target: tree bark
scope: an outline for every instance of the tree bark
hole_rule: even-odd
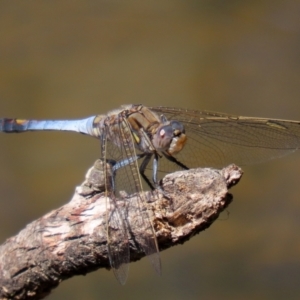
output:
[[[82,275],[100,268],[110,268],[107,250],[106,226],[104,220],[106,215],[103,172],[99,171],[99,166],[102,162],[98,160],[88,172],[85,180],[75,191],[74,195],[69,203],[47,214],[26,226],[19,234],[6,240],[4,244],[0,246],[0,299],[41,299],[51,292],[61,281],[76,275]],[[221,170],[209,169],[195,169],[168,174],[161,182],[161,187],[170,199],[166,199],[161,191],[146,192],[147,206],[156,234],[159,247],[161,251],[177,244],[182,244],[194,235],[207,228],[213,223],[232,200],[232,195],[228,193],[228,189],[239,181],[242,175],[242,170],[233,164]],[[118,206],[128,209],[128,224],[134,224],[134,216],[138,213],[133,204],[135,195],[131,195],[117,199]],[[130,261],[136,261],[145,256],[138,244],[138,239],[134,239],[135,229],[133,225],[129,230],[130,252]]]

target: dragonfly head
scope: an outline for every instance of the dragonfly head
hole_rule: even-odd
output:
[[[186,138],[184,126],[180,122],[176,121],[171,121],[167,123],[169,124],[163,124],[162,126],[158,127],[158,129],[154,135],[152,141],[155,148],[156,149],[160,151],[164,151],[171,155],[177,154],[177,153],[181,151],[185,144],[187,138]]]

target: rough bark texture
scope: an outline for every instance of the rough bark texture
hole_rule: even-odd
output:
[[[85,182],[77,188],[71,201],[65,205],[49,213],[28,225],[17,235],[8,239],[0,248],[0,299],[40,299],[44,297],[62,281],[75,275],[85,274],[100,268],[110,268],[107,253],[106,228],[105,223],[106,213],[105,198],[102,191],[103,187],[102,174],[97,168],[97,161],[95,166],[88,171]],[[146,192],[147,204],[155,230],[160,250],[166,249],[177,244],[181,244],[196,234],[210,226],[213,222],[232,200],[232,196],[228,192],[228,188],[236,184],[241,177],[242,171],[235,164],[221,170],[207,169],[196,169],[168,174],[160,184],[170,199],[165,199],[160,191]],[[131,195],[117,201],[120,207],[126,207],[128,211],[128,224],[130,224],[130,261],[137,261],[144,256],[134,236],[135,232],[134,224],[135,214],[138,213],[133,204],[135,195]]]

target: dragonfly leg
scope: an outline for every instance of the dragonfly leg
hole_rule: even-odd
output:
[[[145,170],[150,161],[153,154],[147,154],[144,159],[140,166],[139,170],[140,174],[145,181],[152,190],[154,190],[154,188],[152,184],[148,178],[145,174]],[[154,173],[154,170],[153,171]]]
[[[158,165],[158,161],[159,157],[157,153],[154,154],[153,164],[153,168],[152,179],[155,186],[159,191],[159,192],[163,194],[163,195],[166,199],[171,200],[171,199],[163,189],[158,183],[157,178]]]
[[[158,183],[157,178],[158,165],[158,161],[159,157],[157,153],[154,153],[153,165],[153,169],[152,178],[153,184],[151,182],[148,177],[144,174],[146,168],[150,161],[153,154],[149,154],[145,155],[145,158],[142,163],[139,170],[142,177],[151,189],[154,190],[154,188],[158,189],[160,193],[162,193],[165,198],[169,200],[171,200],[169,196],[167,194]]]
[[[157,187],[158,187],[157,177],[158,165],[158,156],[156,152],[154,155],[153,163],[153,167],[152,180],[156,188]]]
[[[166,158],[167,159],[172,162],[174,163],[180,167],[186,170],[189,170],[189,168],[185,165],[179,161],[174,157],[168,154],[163,152],[163,154]]]

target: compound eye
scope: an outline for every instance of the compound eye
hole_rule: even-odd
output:
[[[171,126],[173,130],[174,136],[177,136],[181,134],[181,133],[185,133],[185,129],[183,125],[183,124],[178,121],[171,121],[170,123],[170,127]]]
[[[169,125],[164,125],[166,126],[162,126],[153,137],[153,144],[156,149],[162,151],[164,151],[169,148],[171,142],[173,138],[173,128]]]
[[[161,138],[164,138],[165,134],[166,133],[164,129],[161,129],[159,133]]]
[[[165,137],[169,138],[169,139],[173,137],[173,130],[171,126],[169,125],[165,125],[167,126],[163,126],[160,130],[159,132],[160,138],[165,138]]]
[[[166,125],[164,126],[160,129],[159,134],[160,138],[165,140],[165,143],[167,143],[171,141],[173,137],[173,129],[170,125]]]

